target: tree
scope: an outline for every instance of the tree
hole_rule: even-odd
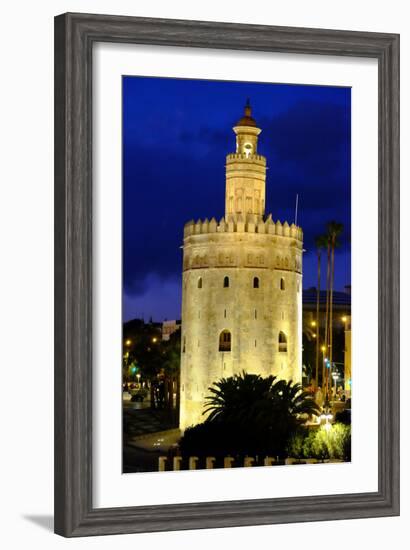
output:
[[[205,404],[204,415],[209,414],[207,421],[221,420],[225,422],[256,422],[260,420],[260,417],[268,403],[269,396],[269,392],[275,379],[274,375],[263,378],[259,375],[243,373],[227,378],[223,378],[213,384],[209,389],[210,394],[205,398]]]
[[[343,230],[343,224],[339,223],[335,221],[328,222],[328,234],[331,250],[331,266],[330,289],[330,298],[329,321],[329,358],[330,364],[332,364],[333,354],[333,298],[334,276],[335,252],[335,248],[339,245],[338,238]]]
[[[178,420],[177,416],[179,411],[180,387],[180,370],[181,348],[181,332],[178,330],[170,335],[170,340],[163,345],[163,368],[165,377],[166,387],[165,391],[167,396],[166,401],[168,407],[175,416],[174,420],[177,422]],[[174,408],[173,395],[176,394],[176,403]]]
[[[327,234],[326,239],[327,245],[327,266],[326,289],[326,303],[325,324],[325,328],[324,345],[326,357],[328,353],[329,316],[330,304],[330,290],[331,268],[331,246],[329,237]],[[325,396],[328,397],[328,377],[325,364],[323,360],[322,369],[322,389]]]
[[[326,295],[326,309],[325,332],[325,339],[324,343],[326,352],[330,365],[332,364],[333,354],[333,298],[334,276],[335,253],[335,249],[338,245],[338,238],[343,230],[343,224],[333,221],[327,222],[327,233],[326,237],[327,241],[327,272]],[[328,396],[329,390],[329,376],[325,364],[323,364],[322,373],[322,386],[325,391],[325,395]]]
[[[175,422],[177,422],[177,416],[179,393],[180,347],[180,331],[174,332],[168,341],[163,341],[160,326],[156,323],[145,323],[141,320],[136,319],[123,324],[123,377],[125,382],[135,378],[135,374],[130,377],[130,365],[136,366],[141,381],[150,386],[152,408],[160,407],[168,409],[174,417]],[[174,405],[174,393],[177,397],[176,409]]]
[[[327,247],[328,243],[327,235],[320,235],[315,238],[317,257],[318,262],[317,265],[317,281],[316,304],[316,325],[317,329],[316,340],[316,346],[315,369],[315,379],[316,387],[320,386],[319,385],[319,369],[320,347],[320,299],[321,277],[321,258],[322,250]]]
[[[271,376],[264,378],[259,375],[244,372],[228,378],[223,378],[210,386],[203,414],[208,415],[205,422],[186,431],[181,441],[181,448],[193,452],[200,452],[204,445],[204,438],[207,439],[207,451],[216,454],[268,454],[272,456],[285,456],[287,443],[292,433],[305,423],[306,419],[313,414],[319,414],[319,408],[310,395],[302,390],[302,386]]]

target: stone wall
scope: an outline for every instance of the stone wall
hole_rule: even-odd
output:
[[[242,226],[239,217],[221,221],[213,232],[213,221],[192,223],[185,226],[181,350],[181,399],[180,428],[184,429],[205,419],[202,414],[205,397],[211,384],[222,377],[228,377],[243,371],[265,375],[273,374],[283,379],[301,380],[302,271],[302,250],[301,231],[298,227],[250,218]],[[223,331],[230,332],[231,351],[220,351],[220,336]],[[287,343],[279,344],[279,335],[282,331]],[[227,287],[226,278],[230,281]]]

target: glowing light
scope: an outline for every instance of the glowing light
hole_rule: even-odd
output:
[[[157,342],[157,338],[155,337],[153,337],[152,340],[153,343],[156,343]]]
[[[343,315],[342,320],[345,324],[347,320],[347,318],[348,317],[344,316]]]
[[[324,347],[326,346],[321,346],[321,351],[324,352],[326,348]]]
[[[129,339],[127,339],[125,343],[128,347],[129,346],[132,344],[132,341]]]
[[[316,325],[316,321],[312,321],[311,324],[312,327],[315,327]]]

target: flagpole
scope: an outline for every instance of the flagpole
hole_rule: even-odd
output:
[[[298,207],[298,194],[296,194],[296,200],[295,213],[295,217],[294,222],[296,226],[297,224]]]

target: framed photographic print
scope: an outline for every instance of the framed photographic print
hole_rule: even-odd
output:
[[[398,35],[65,13],[55,18],[55,531],[64,537],[398,515],[399,507],[399,43]]]

